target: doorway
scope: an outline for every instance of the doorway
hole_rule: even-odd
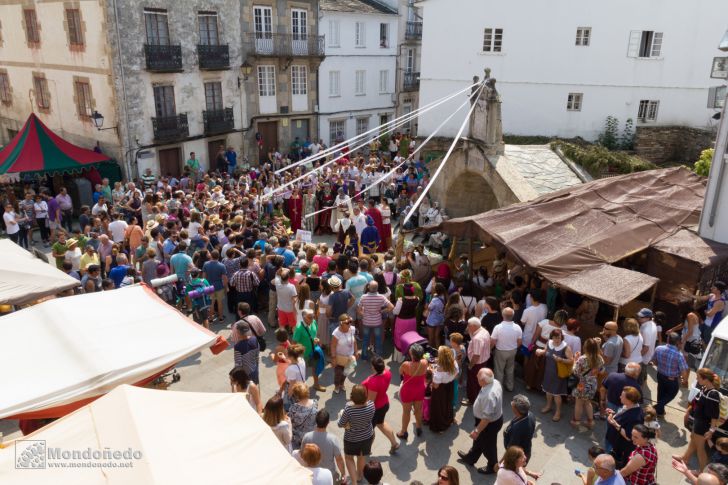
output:
[[[274,151],[279,147],[278,142],[278,121],[270,121],[266,122],[258,122],[258,132],[262,138],[262,149],[261,158],[267,158],[268,151]]]
[[[162,149],[157,152],[159,163],[160,174],[163,176],[170,174],[176,178],[179,178],[181,174],[181,151],[180,147],[173,147],[175,148]]]
[[[309,119],[293,119],[291,122],[291,141],[295,140],[297,136],[302,145],[310,135],[309,128]]]
[[[221,144],[226,149],[226,139],[221,139],[208,141],[207,145],[208,159],[208,164],[209,170],[217,170],[216,160],[217,154]]]

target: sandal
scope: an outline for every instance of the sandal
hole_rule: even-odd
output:
[[[402,444],[398,443],[395,445],[390,447],[389,454],[395,454]]]
[[[555,422],[559,422],[561,420],[561,416],[559,415],[555,415],[552,417],[552,421]]]
[[[575,427],[578,427],[581,423],[582,422],[578,421],[572,419],[571,421],[570,419],[570,424]]]
[[[397,433],[396,436],[401,440],[402,440],[406,441],[408,438],[408,432],[405,431],[404,433]]]

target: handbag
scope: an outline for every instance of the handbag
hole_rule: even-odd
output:
[[[335,362],[336,366],[338,366],[346,368],[349,364],[353,357],[349,356],[336,355],[335,358]]]
[[[305,325],[301,324],[304,328],[306,331],[306,333],[310,340],[312,352],[311,357],[310,357],[312,362],[315,363],[319,360],[320,356],[318,352],[316,350],[319,346],[316,345],[310,333],[310,329]]]
[[[559,361],[556,362],[557,369],[557,373],[558,377],[562,379],[570,377],[572,374],[573,367],[573,363],[566,363]]]

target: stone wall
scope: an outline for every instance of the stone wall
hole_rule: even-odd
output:
[[[714,131],[678,126],[669,126],[651,127],[641,126],[636,129],[634,149],[637,155],[657,164],[664,164],[670,162],[678,162],[691,163],[698,159],[701,151],[714,145],[716,135]]]

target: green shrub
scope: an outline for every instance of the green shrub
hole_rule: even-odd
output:
[[[608,116],[605,121],[605,128],[603,133],[598,136],[598,143],[609,150],[613,150],[619,148],[619,134],[618,136],[619,123],[618,119],[612,116]]]
[[[650,162],[641,158],[622,152],[609,150],[603,145],[578,146],[571,143],[560,141],[555,141],[550,144],[552,149],[559,149],[569,159],[585,168],[593,177],[597,178],[606,173],[611,173],[624,174],[654,169],[659,167]]]
[[[712,160],[714,153],[714,148],[709,148],[702,151],[699,159],[694,163],[693,170],[697,174],[703,176],[709,176]]]

